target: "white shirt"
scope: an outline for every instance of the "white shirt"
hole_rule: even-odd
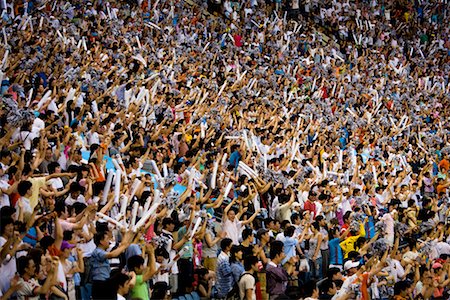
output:
[[[117,300],[126,300],[126,297],[125,299],[122,295],[118,294],[117,295]]]
[[[24,197],[21,197],[18,202],[17,202],[15,207],[17,211],[19,210],[18,203],[19,205],[19,201],[20,201],[22,205],[22,209],[24,214],[32,214],[33,212],[33,210],[30,204],[30,200]]]
[[[239,238],[241,234],[242,230],[242,222],[238,221],[236,217],[232,223],[227,217],[227,219],[223,225],[223,230],[227,233],[227,237],[231,239],[232,240],[234,245],[239,245]]]
[[[5,259],[0,266],[0,290],[1,290],[3,294],[9,289],[11,282],[11,281],[14,276],[16,272],[16,259],[14,255],[9,259],[9,260],[5,258]],[[0,249],[6,244],[7,240],[2,236],[0,236]]]

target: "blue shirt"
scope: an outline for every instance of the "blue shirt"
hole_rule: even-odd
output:
[[[335,265],[342,265],[343,263],[343,255],[342,250],[340,246],[340,240],[339,238],[335,238],[331,240],[329,240],[329,258],[330,264]]]
[[[236,261],[232,263],[231,262],[231,267],[233,278],[233,284],[238,282],[240,277],[245,271],[244,267],[241,262]]]
[[[283,260],[282,263],[283,264],[287,262],[290,258],[296,255],[296,247],[298,243],[298,240],[292,237],[285,237],[284,242],[283,240],[284,248],[284,252],[286,256]]]
[[[92,280],[101,281],[105,281],[109,279],[111,270],[110,264],[107,258],[106,257],[107,252],[106,251],[102,249],[97,247],[93,252],[90,259],[91,259],[91,272]]]
[[[369,221],[365,223],[366,238],[369,239],[373,238],[375,234],[375,229],[374,220],[373,216],[369,216],[368,220]]]
[[[216,284],[218,291],[218,297],[223,298],[227,296],[228,292],[232,289],[233,283],[233,275],[231,267],[229,261],[228,255],[223,252],[221,252],[218,258],[217,263],[216,276],[217,279]]]
[[[239,152],[237,151],[235,151],[230,155],[229,164],[232,166],[236,168],[238,167],[241,156]]]

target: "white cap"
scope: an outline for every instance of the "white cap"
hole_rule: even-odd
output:
[[[358,262],[354,262],[350,260],[348,261],[344,264],[344,270],[346,271],[352,268],[355,268],[359,266],[361,264]]]

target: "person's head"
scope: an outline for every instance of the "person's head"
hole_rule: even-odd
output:
[[[175,223],[172,218],[168,217],[167,217],[163,219],[162,224],[162,228],[165,230],[170,231],[168,232],[173,232],[175,227]]]
[[[264,220],[264,224],[266,228],[270,230],[274,230],[274,220],[272,218],[268,218]]]
[[[301,219],[299,213],[293,213],[291,216],[291,223],[295,225],[299,225],[301,223]]]
[[[0,162],[5,165],[9,166],[11,163],[12,158],[11,156],[11,152],[7,150],[1,150],[0,153]]]
[[[94,236],[94,243],[99,247],[103,249],[107,249],[109,246],[109,242],[111,238],[111,234],[110,231],[98,231]]]
[[[112,276],[110,281],[114,290],[115,294],[119,294],[119,295],[123,296],[129,293],[130,286],[130,282],[131,278],[128,275],[121,272],[117,272],[116,274]]]
[[[74,245],[69,243],[68,241],[64,240],[61,245],[60,250],[61,248],[61,257],[64,259],[68,259],[70,256],[72,249],[76,246]]]
[[[163,263],[165,259],[167,259],[169,258],[169,254],[165,248],[163,247],[157,247],[159,248],[155,249],[155,258],[158,263]]]
[[[239,245],[233,245],[231,246],[230,255],[230,262],[242,261],[243,257],[243,251],[241,246]]]
[[[270,257],[273,262],[277,264],[278,264],[285,258],[284,247],[283,242],[279,241],[274,241],[271,243],[270,250]]]
[[[20,182],[19,183],[17,187],[18,194],[23,197],[27,197],[27,198],[31,197],[32,193],[32,183],[29,181],[25,180]]]
[[[394,288],[394,295],[402,296],[405,297],[411,294],[412,294],[411,287],[412,287],[411,283],[407,280],[403,280],[395,283]]]
[[[359,262],[354,262],[351,260],[349,260],[345,262],[344,267],[344,271],[348,274],[346,275],[350,276],[354,275],[357,271],[360,264]]]
[[[245,271],[253,272],[257,272],[258,270],[258,262],[259,262],[257,257],[252,255],[250,256],[245,257],[244,262],[244,267]]]
[[[48,171],[49,174],[60,173],[61,173],[61,168],[59,163],[57,162],[50,162],[47,167]]]
[[[326,279],[321,283],[319,287],[320,291],[320,294],[332,296],[336,294],[337,290],[336,285],[331,279]]]
[[[306,297],[317,298],[319,297],[319,288],[317,287],[317,283],[314,281],[308,281],[310,282],[306,282],[304,288],[304,294]]]
[[[226,253],[229,253],[231,249],[232,244],[232,240],[229,238],[224,238],[221,242],[220,246],[222,251]]]
[[[295,232],[295,228],[294,226],[290,226],[286,228],[284,232],[285,237],[293,237],[293,236]]]
[[[253,230],[249,228],[245,228],[242,233],[242,239],[243,241],[247,241],[252,242],[253,240]]]
[[[9,238],[13,238],[14,234],[14,219],[10,217],[6,217],[1,219],[0,230],[0,232],[1,236],[2,236],[9,239]]]
[[[318,215],[315,219],[315,220],[319,225],[321,227],[326,227],[326,220],[323,215]]]
[[[156,282],[153,287],[152,298],[153,299],[166,300],[171,299],[170,290],[170,286],[168,286],[166,282]],[[187,278],[187,280],[191,280],[193,279]]]
[[[329,268],[327,275],[327,278],[331,279],[332,281],[341,280],[343,279],[343,276],[341,270],[339,268],[333,267],[334,268]]]
[[[233,208],[231,208],[227,213],[227,218],[232,222],[234,222],[236,215],[236,210]]]
[[[267,229],[262,228],[257,231],[257,235],[256,236],[258,240],[264,243],[266,243],[270,241],[270,237],[269,232]]]
[[[27,276],[31,278],[35,276],[36,270],[36,265],[32,257],[28,256],[22,256],[17,259],[17,270],[18,274],[22,277]]]
[[[134,272],[138,275],[141,275],[144,269],[144,262],[145,262],[143,257],[139,255],[136,255],[129,257],[127,261],[127,267],[129,271],[133,271]]]
[[[77,199],[81,193],[82,189],[81,185],[77,182],[72,182],[70,186],[69,192],[72,199]]]

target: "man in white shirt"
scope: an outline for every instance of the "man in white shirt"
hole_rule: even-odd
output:
[[[255,256],[249,256],[244,259],[244,267],[245,271],[240,277],[238,284],[239,287],[240,299],[247,300],[256,300],[256,281],[254,276],[255,272],[258,272],[258,258]]]

